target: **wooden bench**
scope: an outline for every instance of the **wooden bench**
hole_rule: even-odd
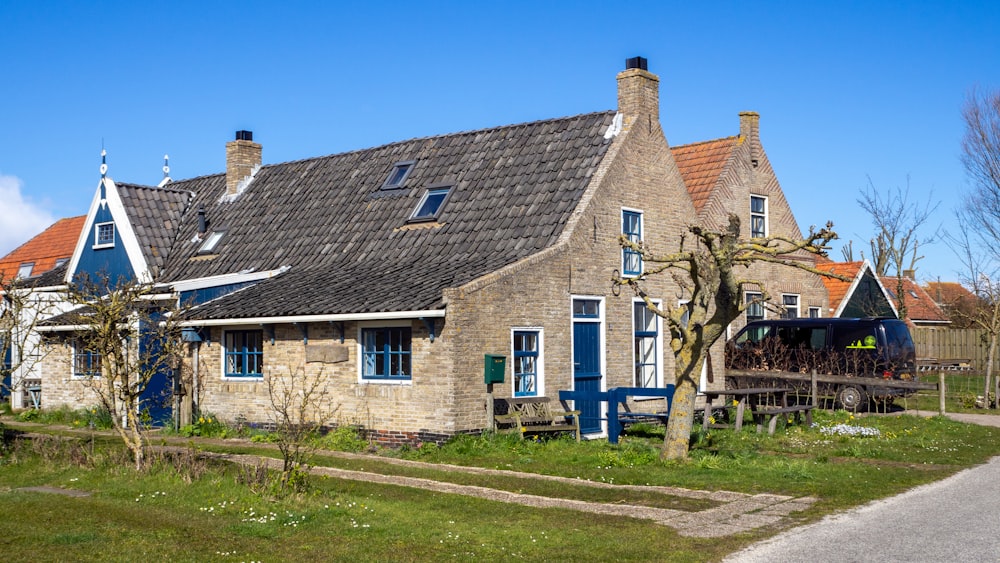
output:
[[[571,400],[578,406],[580,401],[605,403],[607,408],[606,417],[600,418],[607,421],[608,441],[612,444],[617,444],[626,424],[640,422],[655,421],[665,423],[668,419],[675,387],[671,384],[661,388],[646,388],[624,387],[612,388],[605,391],[581,391],[559,390],[559,399],[564,403]],[[665,410],[656,412],[639,412],[631,411],[628,404],[628,397],[642,397],[661,398],[665,400]]]
[[[521,397],[519,398],[494,398],[494,428],[497,432],[506,433],[518,433],[522,440],[525,434],[536,434],[554,432],[574,432],[577,441],[581,440],[579,418],[580,410],[552,410],[550,397]]]
[[[796,424],[800,424],[803,413],[808,426],[812,426],[812,411],[815,406],[809,405],[793,405],[791,406],[762,406],[752,411],[753,416],[757,423],[756,427],[759,434],[762,430],[766,421],[769,435],[773,435],[776,429],[778,418],[784,416],[794,413],[794,420]]]

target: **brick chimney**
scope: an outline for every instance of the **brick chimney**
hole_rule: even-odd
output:
[[[659,101],[658,97],[659,83],[659,78],[647,70],[647,60],[642,57],[634,57],[626,60],[626,69],[617,75],[618,89],[618,110],[627,118],[637,117],[641,115],[646,115],[658,124],[659,118]]]
[[[236,139],[226,144],[226,183],[228,195],[236,195],[241,182],[251,177],[255,171],[262,163],[262,146],[252,141],[252,131],[241,130],[236,132]]]
[[[759,161],[760,144],[759,135],[759,113],[750,111],[744,111],[739,114],[740,122],[740,143],[749,142],[750,146],[751,162],[754,167],[758,167]]]

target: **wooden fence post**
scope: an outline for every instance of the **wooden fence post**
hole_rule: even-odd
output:
[[[818,384],[816,376],[816,370],[812,369],[810,374],[811,376],[811,385],[812,405],[814,408],[818,408]]]
[[[939,414],[944,415],[946,411],[945,396],[945,372],[941,371],[939,374]]]

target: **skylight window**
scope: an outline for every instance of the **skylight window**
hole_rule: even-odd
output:
[[[394,165],[392,170],[381,188],[383,190],[397,189],[402,188],[416,161],[415,160],[398,162]]]
[[[217,230],[212,232],[208,235],[198,251],[198,254],[214,254],[220,242],[224,237],[227,231],[223,230]]]
[[[34,267],[34,262],[28,262],[20,264],[17,275],[18,278],[27,278],[31,276],[32,271]]]
[[[451,192],[452,186],[448,186],[430,187],[424,194],[409,219],[411,222],[436,220]]]

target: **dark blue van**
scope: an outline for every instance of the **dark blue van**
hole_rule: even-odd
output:
[[[840,407],[850,411],[865,410],[870,399],[886,401],[898,396],[912,394],[912,390],[887,388],[861,379],[874,380],[893,379],[907,381],[917,381],[916,352],[907,324],[897,319],[877,318],[802,318],[752,321],[727,343],[726,368],[744,370],[775,370],[807,373],[814,369],[819,373],[859,377],[859,382],[848,384],[822,384],[819,392],[834,397]]]

